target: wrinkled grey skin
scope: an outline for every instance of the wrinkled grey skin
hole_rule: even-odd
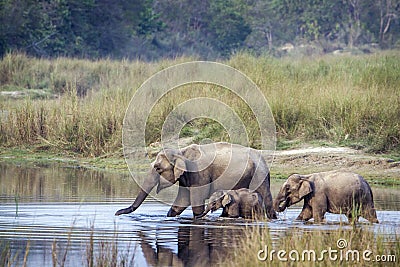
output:
[[[259,186],[255,189],[262,197],[265,205],[268,218],[272,219],[276,218],[276,214],[272,206],[272,198],[270,190],[270,179],[269,170],[265,161],[262,157],[259,151],[238,145],[221,142],[202,145],[191,145],[178,150],[170,149],[166,149],[160,152],[153,163],[148,177],[144,182],[138,195],[134,202],[130,207],[117,211],[116,215],[131,213],[138,208],[153,188],[157,185],[157,192],[178,182],[179,186],[178,194],[167,216],[172,217],[179,215],[191,204],[194,217],[203,214],[204,210],[204,202],[211,194],[217,190],[223,190],[247,188],[252,184]],[[232,177],[238,177],[239,179],[232,179]]]
[[[213,212],[219,209],[219,208],[223,208],[223,213],[222,211],[221,217],[226,217],[235,218],[242,217],[248,219],[257,218],[261,218],[264,214],[264,205],[263,200],[260,194],[249,189],[243,188],[235,190],[219,190],[215,192],[210,196],[208,204],[203,214],[195,218],[200,218],[206,215],[209,211]]]
[[[368,220],[373,223],[378,223],[373,201],[373,195],[370,187],[363,177],[355,173],[338,171],[323,172],[306,175],[292,174],[282,186],[274,202],[274,209],[279,212],[283,211],[288,207],[304,199],[304,203],[303,208],[297,219],[307,221],[313,217],[316,223],[324,221],[324,214],[328,212],[336,214],[345,214],[348,218],[350,222],[356,222],[360,216]]]

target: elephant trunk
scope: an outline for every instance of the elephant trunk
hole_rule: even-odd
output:
[[[133,204],[130,207],[118,210],[115,214],[117,216],[121,215],[122,214],[128,214],[136,210],[142,203],[148,195],[148,193],[142,189],[141,189]]]
[[[151,179],[145,180],[145,181],[136,198],[134,202],[130,207],[118,210],[114,215],[118,216],[122,214],[128,214],[136,210],[143,202],[151,191],[159,182],[159,176],[153,172],[150,178]]]
[[[273,203],[273,207],[275,211],[278,211],[279,206],[279,202],[278,199],[275,199]]]
[[[285,198],[278,195],[278,196],[275,200],[273,204],[273,207],[275,211],[280,212],[284,211],[285,210],[287,206],[287,202]]]

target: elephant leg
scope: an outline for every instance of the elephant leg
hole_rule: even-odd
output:
[[[174,217],[181,214],[190,204],[190,193],[188,188],[186,187],[180,186],[178,192],[177,196],[167,215],[167,217]]]
[[[309,204],[304,203],[303,208],[301,212],[296,219],[297,220],[307,221],[311,219],[313,216],[313,212],[311,206],[307,205]]]
[[[228,217],[229,215],[227,211],[225,210],[227,209],[223,209],[222,213],[221,213],[220,217]]]
[[[328,211],[327,207],[328,199],[326,195],[324,194],[320,194],[310,199],[309,201],[310,206],[312,206],[312,210],[313,214],[314,222],[317,223],[325,222],[324,216],[327,211]]]
[[[194,217],[198,216],[204,213],[205,207],[204,205],[199,205],[201,206],[196,206],[192,207],[192,209]]]
[[[270,219],[277,219],[277,216],[275,211],[273,208],[273,202],[272,197],[269,186],[267,183],[267,181],[265,181],[255,190],[262,196],[264,203],[267,217]],[[267,177],[269,184],[269,173]]]
[[[325,218],[324,216],[327,210],[325,209],[327,208],[320,207],[316,207],[318,208],[313,208],[313,214],[314,222],[316,223],[320,223],[325,222]]]
[[[313,212],[314,222],[316,223],[320,223],[325,222],[324,214],[325,214],[324,212],[320,211],[315,211],[317,212]]]
[[[359,217],[358,214],[354,214],[351,212],[347,213],[346,215],[350,224],[354,224],[354,223],[358,222]]]
[[[321,195],[314,198],[313,197],[312,203],[314,204],[312,207],[313,216],[315,224],[316,223],[320,223],[325,222],[325,214],[328,210],[327,207],[327,203],[328,201],[326,196],[325,195]]]
[[[242,215],[244,214],[240,214],[239,207],[240,206],[236,203],[233,204],[230,204],[224,208],[228,211],[227,212],[228,216],[226,217],[233,218],[237,218],[241,216]]]
[[[204,213],[205,207],[204,203],[205,201],[209,196],[210,190],[209,185],[202,185],[204,186],[192,187],[190,189],[190,200],[194,217],[198,216]]]
[[[379,221],[378,221],[375,208],[374,208],[369,205],[367,205],[362,211],[362,215],[360,215],[372,223],[379,223]]]

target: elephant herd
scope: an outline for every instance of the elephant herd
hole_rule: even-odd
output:
[[[293,174],[283,183],[277,196],[273,201],[270,189],[270,176],[269,169],[261,153],[257,150],[239,145],[220,142],[202,145],[195,144],[179,149],[166,149],[158,153],[150,169],[148,177],[144,180],[139,193],[133,204],[127,208],[116,211],[116,215],[127,214],[136,210],[142,203],[153,188],[157,186],[156,192],[175,184],[179,184],[178,194],[167,215],[171,218],[182,213],[188,206],[192,207],[193,214],[195,219],[203,217],[209,212],[222,208],[222,217],[264,218],[273,219],[277,218],[276,212],[282,212],[290,206],[304,200],[303,208],[296,220],[308,221],[313,218],[316,223],[324,222],[324,213],[345,214],[350,222],[356,222],[360,216],[374,223],[378,223],[371,189],[363,177],[355,173],[339,171],[330,171],[305,175]],[[207,206],[203,203],[209,198]]]

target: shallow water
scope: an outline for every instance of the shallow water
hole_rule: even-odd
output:
[[[15,257],[13,261],[14,267],[22,264],[27,245],[30,251],[27,257],[28,266],[53,266],[53,253],[57,261],[61,264],[66,251],[65,266],[86,265],[87,256],[90,251],[89,241],[93,241],[94,255],[100,255],[102,250],[107,251],[107,247],[116,248],[133,266],[165,265],[188,266],[204,266],[219,262],[230,248],[232,241],[243,237],[243,232],[246,226],[257,225],[269,231],[274,242],[291,231],[304,232],[314,231],[325,232],[334,231],[341,227],[351,229],[343,215],[326,214],[328,223],[321,225],[293,221],[300,211],[300,206],[294,207],[279,215],[279,219],[269,222],[253,222],[240,219],[225,219],[219,218],[220,211],[207,215],[205,219],[193,221],[191,210],[187,209],[182,215],[176,218],[166,218],[169,206],[150,199],[145,201],[135,213],[114,217],[115,211],[131,204],[137,190],[129,175],[125,175],[56,165],[36,166],[18,166],[7,164],[0,164],[0,247],[8,246]],[[381,235],[391,236],[395,233],[400,234],[400,188],[373,187],[375,203],[380,224],[372,225],[361,219],[360,226]],[[282,182],[273,180],[270,186],[274,197]]]

